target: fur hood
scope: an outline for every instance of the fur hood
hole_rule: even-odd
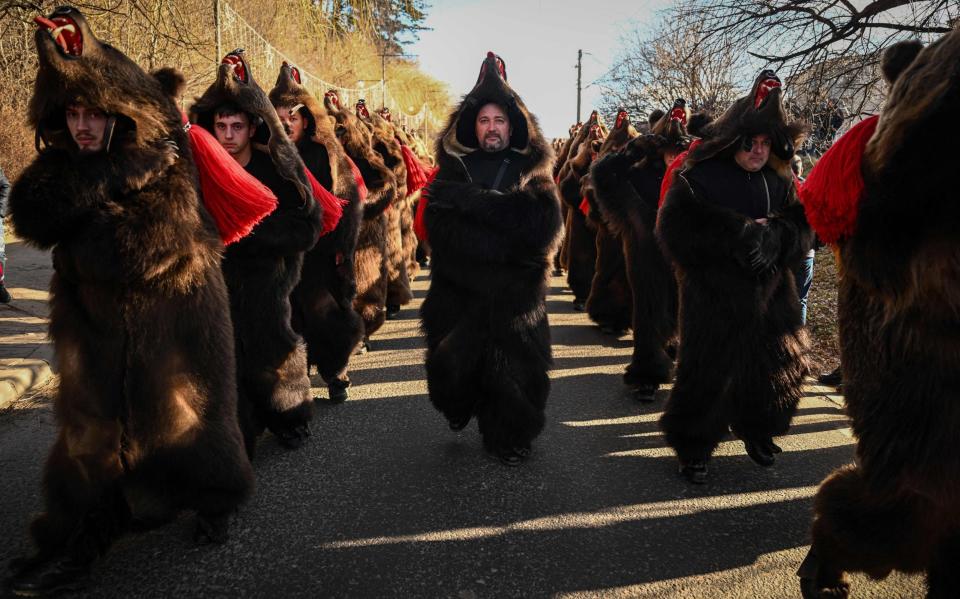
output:
[[[621,151],[632,139],[636,138],[639,134],[631,122],[626,109],[621,108],[617,113],[614,125],[608,136],[604,140],[598,152],[598,156],[604,156],[610,153]]]
[[[314,132],[310,140],[315,143],[320,144],[326,148],[329,158],[331,179],[335,188],[342,175],[347,175],[352,177],[352,173],[342,173],[341,157],[342,151],[335,132],[336,119],[329,114],[325,106],[316,99],[301,83],[299,70],[285,62],[281,67],[275,86],[269,93],[269,100],[274,107],[302,105],[308,110],[314,122]],[[345,193],[338,188],[337,193]]]
[[[230,102],[256,119],[257,130],[253,142],[258,145],[265,145],[280,175],[294,183],[304,203],[312,199],[312,190],[305,173],[305,168],[295,145],[289,140],[274,108],[264,91],[260,88],[243,56],[243,51],[238,49],[226,54],[219,67],[216,81],[198,98],[190,109],[190,121],[214,133],[214,114],[219,105]]]
[[[651,133],[664,139],[666,143],[660,144],[663,150],[670,148],[677,152],[683,151],[687,149],[691,141],[688,132],[688,124],[691,118],[691,114],[684,98],[677,98],[670,111],[662,115],[658,120],[651,124]]]
[[[323,104],[314,97],[301,83],[299,70],[285,62],[281,66],[275,86],[269,93],[268,97],[274,107],[303,105],[309,112],[313,119],[315,127],[315,131],[312,140],[327,146],[336,141],[335,130],[336,121]]]
[[[724,113],[703,128],[704,142],[691,151],[686,162],[687,167],[728,150],[743,139],[761,133],[770,135],[772,143],[769,164],[784,179],[793,179],[789,164],[795,149],[802,140],[806,130],[806,124],[790,119],[784,106],[781,80],[772,70],[763,70],[756,78],[750,92],[733,103]]]
[[[461,168],[458,158],[478,149],[479,145],[475,131],[476,116],[482,106],[490,102],[496,102],[506,107],[512,130],[509,145],[516,151],[529,157],[528,171],[550,169],[553,161],[553,150],[542,134],[536,119],[527,109],[520,97],[508,86],[505,62],[492,52],[488,53],[483,63],[475,86],[464,98],[452,114],[438,139],[436,152],[441,173],[452,168]]]
[[[39,27],[35,35],[39,66],[28,113],[29,122],[36,130],[38,150],[43,145],[69,150],[77,148],[66,126],[65,107],[74,103],[101,109],[116,120],[107,133],[108,147],[122,152],[126,148],[152,146],[171,138],[183,147],[181,115],[171,96],[176,92],[167,85],[176,85],[176,80],[149,75],[124,54],[96,37],[81,13],[72,7],[61,7],[45,18],[36,18]]]

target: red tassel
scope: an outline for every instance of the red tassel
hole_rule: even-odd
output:
[[[875,132],[879,117],[872,116],[857,124],[835,142],[818,161],[800,188],[800,196],[809,223],[822,241],[831,244],[854,234],[860,199],[864,185],[861,168],[862,158],[867,144]]]
[[[357,186],[358,187],[359,199],[361,203],[365,202],[368,195],[368,189],[366,185],[361,172],[352,159],[347,156],[347,161],[348,161]]]
[[[342,200],[327,190],[318,182],[309,169],[305,168],[304,171],[313,191],[314,198],[320,206],[322,210],[322,227],[318,237],[323,236],[334,230],[338,224],[343,214],[343,207],[350,202],[346,200]]]
[[[579,208],[580,212],[586,217],[589,217],[590,213],[590,205],[588,200],[586,196],[583,196]]]
[[[423,241],[428,241],[428,235],[425,223],[425,210],[428,203],[428,196],[429,186],[435,179],[439,171],[439,167],[435,167],[428,174],[427,180],[421,191],[421,196],[418,204],[414,222],[414,231],[418,238]]]
[[[402,154],[407,174],[407,191],[408,197],[424,187],[426,184],[429,176],[423,165],[408,146],[402,145]]]
[[[209,132],[199,126],[189,126],[188,133],[194,160],[198,170],[203,201],[207,210],[213,218],[224,244],[229,245],[248,235],[255,225],[272,212],[278,204],[277,199],[272,191],[240,166]]]
[[[661,185],[660,194],[658,202],[658,208],[662,207],[665,197],[671,186],[674,178],[674,172],[682,166],[686,159],[690,151],[694,150],[701,143],[701,139],[695,139],[684,152],[680,153],[668,166]]]

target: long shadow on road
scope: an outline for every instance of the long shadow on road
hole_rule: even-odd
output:
[[[622,372],[630,351],[602,346],[588,328],[566,327],[553,376],[545,428],[527,464],[513,470],[485,455],[474,423],[460,433],[451,432],[424,393],[421,339],[408,319],[387,323],[378,350],[355,358],[351,400],[341,405],[319,405],[310,442],[298,451],[284,451],[268,434],[261,441],[255,463],[257,492],[236,518],[230,541],[222,547],[195,547],[190,540],[193,519],[186,515],[167,527],[121,539],[94,573],[94,597],[238,596],[347,597],[535,597],[578,592],[586,594],[750,567],[765,555],[796,550],[807,543],[811,498],[819,481],[835,467],[852,460],[852,439],[834,429],[846,426],[842,413],[818,403],[803,404],[792,432],[779,440],[785,451],[771,469],[753,465],[736,439],[725,439],[711,463],[711,481],[698,488],[683,481],[656,425],[666,392],[654,404],[639,405],[623,393]],[[46,406],[17,414],[14,424],[0,423],[0,469],[17,462],[18,482],[0,485],[0,501],[5,507],[0,534],[10,540],[0,547],[0,559],[8,559],[24,546],[27,514],[40,508],[40,461],[55,431]],[[792,561],[778,575],[793,585]]]

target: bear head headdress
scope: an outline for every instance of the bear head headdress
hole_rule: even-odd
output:
[[[478,78],[472,90],[467,93],[448,121],[437,141],[437,155],[440,169],[450,168],[459,157],[479,149],[475,123],[478,113],[483,106],[489,103],[497,103],[505,108],[511,127],[509,146],[514,150],[529,157],[530,171],[544,166],[548,168],[553,159],[553,150],[541,132],[536,118],[528,110],[522,100],[508,84],[504,59],[489,51],[481,66]]]
[[[756,77],[749,93],[737,100],[722,114],[704,128],[704,142],[691,151],[687,160],[688,164],[701,161],[736,146],[748,147],[751,137],[760,134],[768,134],[771,139],[771,151],[769,165],[783,177],[792,180],[790,165],[796,147],[801,141],[806,129],[805,125],[790,118],[784,106],[782,82],[773,70],[765,69]]]
[[[305,168],[295,145],[290,141],[278,116],[267,95],[256,82],[242,50],[238,49],[227,54],[222,60],[218,70],[216,81],[198,98],[190,109],[190,121],[213,133],[216,109],[229,102],[247,114],[256,128],[253,144],[266,146],[279,175],[295,184],[304,205],[313,199],[311,185],[305,173]]]
[[[181,127],[181,115],[173,99],[183,82],[182,76],[170,69],[149,75],[124,54],[95,36],[80,11],[71,7],[60,7],[46,17],[38,17],[34,20],[39,26],[35,36],[39,62],[34,92],[28,108],[29,123],[36,129],[36,144],[39,150],[43,145],[76,150],[76,145],[66,126],[65,109],[70,104],[99,108],[109,117],[104,143],[108,151],[121,152],[136,147],[141,151],[170,139],[182,147],[186,146]]]

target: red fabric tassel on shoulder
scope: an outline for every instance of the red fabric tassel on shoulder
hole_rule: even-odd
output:
[[[428,177],[422,189],[421,196],[418,203],[414,223],[414,231],[418,238],[423,241],[428,241],[428,235],[425,223],[425,210],[429,200],[428,195],[429,187],[436,177],[439,171],[439,166],[429,172]]]
[[[583,196],[579,208],[580,212],[586,217],[589,217],[591,208],[588,200],[586,196]]]
[[[880,117],[872,116],[857,124],[835,142],[817,162],[800,188],[800,195],[808,222],[823,242],[832,244],[854,234],[860,199],[864,185],[861,168],[863,155],[867,144],[875,132]]]
[[[694,150],[701,142],[701,139],[696,139],[689,145],[688,149],[676,156],[674,160],[669,164],[665,173],[662,181],[658,203],[658,208],[662,207],[665,197],[671,186],[674,178],[674,173],[677,169],[681,168],[687,157],[690,151]]]
[[[314,198],[320,206],[322,210],[322,225],[319,237],[326,235],[335,229],[341,219],[343,212],[343,206],[350,202],[339,198],[326,189],[318,182],[309,169],[304,168],[305,175],[309,182],[313,192]]]
[[[401,145],[403,160],[406,168],[407,176],[407,193],[408,197],[423,188],[427,183],[429,175],[423,165],[408,146]]]
[[[248,235],[254,227],[277,207],[278,202],[274,193],[244,169],[220,144],[210,133],[200,126],[191,126],[184,115],[185,127],[189,137],[194,161],[198,170],[203,203],[214,221],[224,245],[229,245]]]

